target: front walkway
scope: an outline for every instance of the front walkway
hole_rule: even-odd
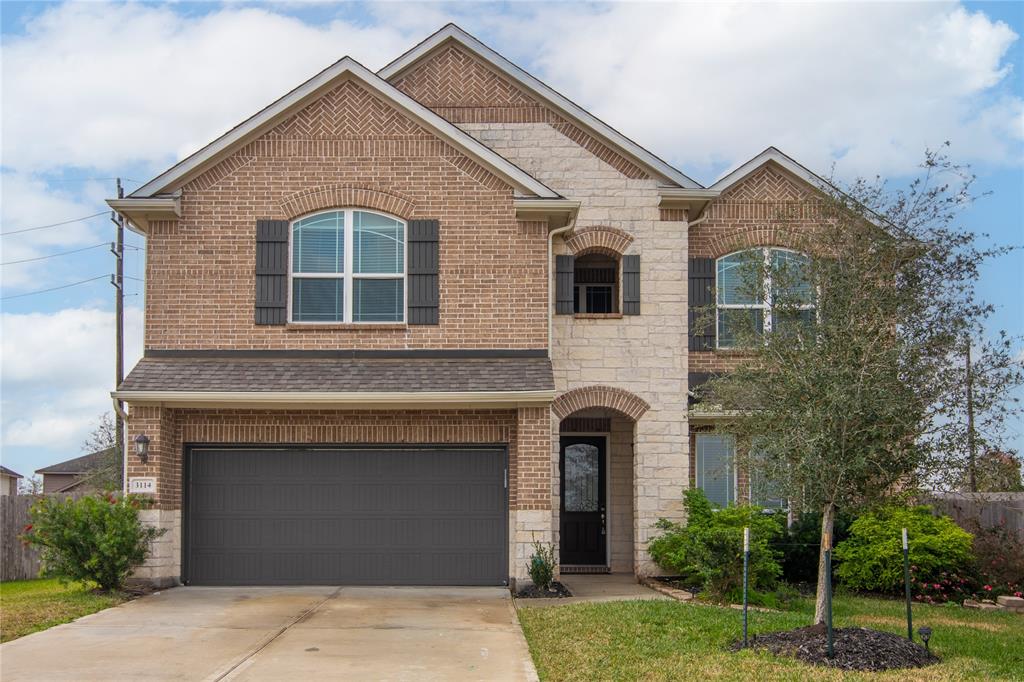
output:
[[[517,607],[549,607],[584,602],[599,602],[637,600],[667,600],[672,599],[639,583],[633,574],[572,574],[560,576],[559,581],[568,588],[573,595],[572,597],[545,599],[541,598],[525,599],[516,599]]]
[[[238,588],[181,587],[157,594],[1,645],[3,682],[22,680],[282,680],[286,679],[403,680],[536,680],[536,674],[506,588],[364,588],[354,587]]]

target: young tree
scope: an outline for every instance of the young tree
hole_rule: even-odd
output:
[[[116,425],[111,413],[105,413],[99,416],[96,426],[83,443],[82,450],[86,453],[102,453],[89,472],[89,486],[98,490],[121,490],[123,483],[123,459],[121,447],[117,440],[117,432]]]
[[[980,263],[1005,250],[978,247],[974,234],[955,225],[958,211],[970,203],[972,176],[940,154],[928,153],[921,177],[903,189],[891,189],[882,180],[859,180],[841,189],[826,186],[813,206],[817,227],[809,233],[787,228],[785,214],[776,218],[791,247],[807,257],[772,258],[755,255],[743,269],[740,284],[752,300],[768,302],[769,311],[753,310],[734,314],[728,323],[742,353],[738,368],[705,384],[703,403],[732,415],[721,428],[737,436],[739,466],[773,482],[799,510],[820,509],[822,514],[821,543],[831,536],[836,510],[853,511],[908,492],[946,456],[936,422],[949,397],[949,359],[969,329],[988,313],[989,307],[975,299],[973,287]],[[820,551],[816,622],[824,620],[824,556]]]

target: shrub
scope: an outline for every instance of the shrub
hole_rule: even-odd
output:
[[[966,526],[973,535],[973,547],[974,561],[972,567],[973,576],[976,582],[976,594],[991,599],[1004,595],[1014,595],[1024,590],[1024,538],[1019,534],[1006,530],[1005,521],[998,526],[985,528],[975,521]]]
[[[774,548],[782,554],[783,579],[791,584],[801,583],[816,584],[818,576],[818,566],[821,536],[821,512],[806,512],[797,516],[792,525],[784,530],[784,534]],[[838,544],[848,537],[852,517],[843,513],[836,513],[833,526],[833,544]]]
[[[714,511],[701,489],[688,489],[683,496],[687,513],[686,525],[675,524],[663,519],[657,524],[663,533],[649,543],[649,550],[654,561],[665,570],[684,577],[697,576],[707,595],[713,599],[725,601],[732,600],[742,589],[743,563],[743,527],[751,527],[750,588],[757,591],[770,591],[775,588],[781,571],[777,554],[769,545],[782,534],[782,524],[778,515],[765,513],[761,507],[749,505],[732,506]]]
[[[133,569],[145,562],[151,542],[164,532],[141,524],[138,512],[145,499],[132,496],[118,498],[108,493],[78,499],[43,497],[30,509],[31,524],[26,527],[22,537],[24,541],[40,548],[43,573],[65,581],[90,581],[107,591],[121,588]]]
[[[535,541],[533,544],[535,553],[531,556],[527,567],[531,580],[536,587],[543,590],[549,589],[553,579],[556,566],[554,545],[550,543],[545,544]]]
[[[904,587],[901,529],[907,527],[909,536],[909,554],[912,570],[912,577],[915,582],[942,586],[943,575],[963,574],[969,569],[972,559],[971,546],[973,537],[945,516],[935,517],[928,506],[910,508],[886,507],[861,515],[850,525],[850,536],[835,548],[834,557],[838,563],[836,574],[846,587],[853,589],[898,594]]]

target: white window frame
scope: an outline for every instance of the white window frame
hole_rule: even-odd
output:
[[[396,216],[382,212],[357,207],[327,209],[301,216],[290,221],[288,231],[288,293],[287,316],[289,324],[306,325],[335,325],[342,324],[361,325],[406,324],[408,305],[408,281],[407,270],[408,248],[408,223]],[[317,216],[331,213],[344,213],[343,240],[344,260],[342,273],[297,273],[293,271],[294,262],[293,245],[294,227],[297,222]],[[356,212],[374,214],[399,222],[403,228],[402,273],[354,273],[354,216]],[[293,319],[293,282],[294,278],[323,279],[343,279],[343,319],[339,321],[299,321]],[[372,279],[401,280],[403,288],[402,315],[400,320],[390,321],[353,321],[353,313],[354,283],[355,279]]]
[[[715,337],[716,349],[727,350],[734,350],[737,346],[722,346],[721,341],[720,323],[721,319],[720,310],[762,310],[762,317],[763,331],[766,335],[772,331],[772,302],[771,254],[775,251],[793,253],[804,257],[808,255],[795,250],[779,247],[764,246],[766,247],[754,247],[732,252],[716,259],[715,264],[716,289],[715,296]],[[765,275],[762,294],[762,302],[750,304],[727,304],[718,302],[718,296],[719,262],[732,256],[757,250],[761,250]],[[798,310],[816,310],[817,306],[813,303],[800,305]]]

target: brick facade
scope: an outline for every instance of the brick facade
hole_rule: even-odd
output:
[[[512,189],[476,163],[419,126],[351,80],[185,185],[181,199],[182,218],[153,224],[147,241],[145,346],[150,349],[288,349],[543,348],[547,343],[546,232],[517,223],[512,205]],[[258,326],[254,324],[255,222],[262,218],[293,219],[309,211],[346,205],[382,209],[404,219],[428,218],[440,221],[440,325],[316,325]]]

